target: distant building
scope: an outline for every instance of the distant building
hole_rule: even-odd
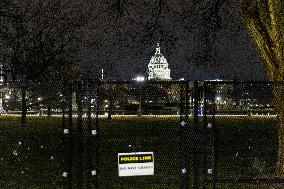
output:
[[[2,64],[0,64],[0,86],[2,86],[4,81],[3,68]],[[4,110],[2,105],[3,101],[2,103],[3,99],[3,96],[1,90],[0,93],[0,114],[5,113],[5,110]]]
[[[0,65],[0,85],[2,85],[4,81],[4,75],[3,66],[1,62]]]
[[[151,59],[149,64],[148,65],[148,80],[171,80],[170,73],[170,71],[168,63],[166,59],[161,53],[159,43],[157,43],[156,51],[154,55]]]

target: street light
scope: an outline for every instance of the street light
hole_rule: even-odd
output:
[[[215,101],[216,99],[217,104],[216,102],[217,106],[216,104],[216,108],[218,111],[220,107],[218,106],[221,104],[222,98],[221,96],[216,96]]]
[[[137,76],[134,80],[136,80],[138,82],[144,82],[145,81],[145,77],[141,76]]]
[[[217,96],[216,99],[216,101],[220,102],[222,99],[220,96]]]
[[[137,76],[135,79],[136,81],[140,83],[140,88],[139,103],[138,116],[141,116],[142,114],[142,93],[141,84],[145,81],[145,77],[141,76]]]

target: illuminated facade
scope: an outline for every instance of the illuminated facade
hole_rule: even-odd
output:
[[[166,59],[161,53],[159,43],[157,45],[155,54],[152,57],[149,64],[148,65],[148,80],[171,80],[170,74],[170,70]]]

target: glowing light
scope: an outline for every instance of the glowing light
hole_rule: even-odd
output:
[[[219,96],[217,96],[216,99],[216,101],[221,101],[223,99]]]
[[[138,82],[144,82],[145,80],[146,79],[142,76],[138,76],[134,79]]]

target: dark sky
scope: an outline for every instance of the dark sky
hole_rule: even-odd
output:
[[[168,61],[172,73],[171,76],[175,79],[182,77],[193,80],[216,79],[261,80],[266,80],[267,78],[260,60],[251,43],[242,24],[238,8],[238,0],[221,0],[222,5],[219,9],[218,16],[220,23],[216,30],[210,24],[211,14],[209,10],[210,4],[215,0],[201,0],[197,3],[192,1],[172,0],[158,0],[154,1],[150,0],[136,1],[118,0],[110,1],[106,0],[94,4],[94,11],[97,17],[88,33],[90,39],[89,50],[82,55],[86,59],[85,64],[88,70],[98,76],[101,68],[104,68],[108,76],[112,74],[114,79],[121,80],[130,79],[138,74],[142,74],[147,76],[146,69],[151,57],[155,51],[156,43],[160,41],[161,51]],[[206,49],[206,37],[213,45],[210,51],[210,57],[208,61],[198,59],[199,56],[204,57],[204,49]],[[213,34],[217,34],[215,38]]]

